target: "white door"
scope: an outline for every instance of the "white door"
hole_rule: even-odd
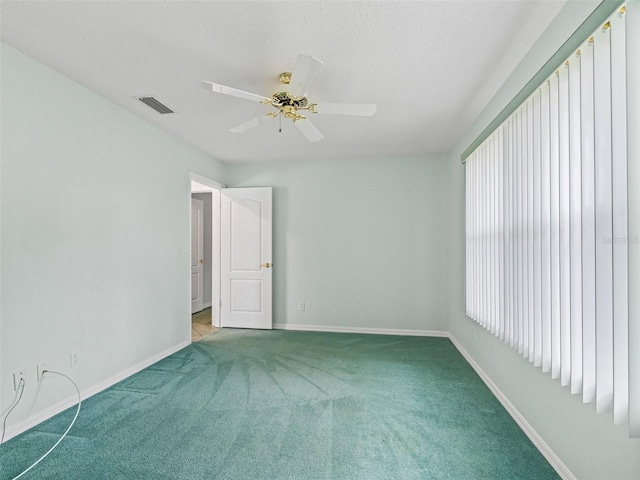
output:
[[[192,309],[192,313],[200,312],[203,308],[203,270],[204,266],[203,251],[204,235],[203,231],[204,215],[204,202],[200,200],[192,198],[191,203],[191,287]]]
[[[255,188],[238,188],[222,189],[221,198],[221,323],[223,327],[266,329],[272,329],[272,187],[257,187]]]

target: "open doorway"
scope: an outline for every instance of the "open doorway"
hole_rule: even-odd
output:
[[[214,181],[195,174],[190,174],[191,190],[190,200],[191,206],[190,227],[191,231],[190,266],[190,283],[191,307],[190,328],[192,341],[198,340],[212,333],[220,324],[219,308],[220,300],[220,237],[219,233],[220,197],[221,185]]]

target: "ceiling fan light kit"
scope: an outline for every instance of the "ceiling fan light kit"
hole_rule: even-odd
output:
[[[306,96],[308,87],[313,81],[323,66],[321,61],[311,56],[299,55],[292,72],[282,72],[278,78],[283,85],[288,85],[288,90],[276,92],[270,98],[207,81],[213,92],[232,96],[271,105],[278,110],[251,120],[231,129],[235,133],[243,133],[257,126],[265,120],[278,117],[292,120],[303,135],[311,142],[321,141],[324,137],[308,118],[297,111],[302,110],[316,114],[331,114],[342,115],[371,116],[376,113],[377,108],[375,104],[351,104],[329,103],[320,104],[310,103]]]

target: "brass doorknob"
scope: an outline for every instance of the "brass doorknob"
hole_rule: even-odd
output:
[[[202,259],[200,259],[199,262],[199,263],[203,264],[201,263],[204,263],[204,260]]]
[[[274,265],[272,263],[266,262],[268,263],[261,264],[260,267],[269,268],[270,268]]]

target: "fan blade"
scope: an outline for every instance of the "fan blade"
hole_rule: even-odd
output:
[[[258,126],[263,123],[274,118],[274,117],[267,115],[261,115],[249,121],[235,127],[230,130],[231,132],[236,133],[243,133]]]
[[[317,104],[313,107],[313,112],[320,114],[350,115],[363,116],[373,116],[377,110],[376,104],[354,104],[332,103],[323,103]]]
[[[288,92],[297,96],[306,96],[308,88],[323,67],[323,63],[319,60],[311,56],[305,55],[298,55],[291,77]]]
[[[295,121],[294,123],[307,139],[308,141],[312,142],[316,142],[321,140],[325,137],[320,132],[310,120],[306,118]]]
[[[266,101],[270,103],[271,99],[263,96],[251,93],[215,83],[207,81],[203,82],[211,86],[212,91],[218,93],[232,96],[248,100],[257,102],[261,102]]]

